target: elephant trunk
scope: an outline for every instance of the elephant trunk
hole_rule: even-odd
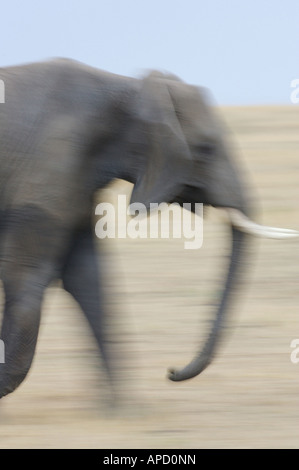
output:
[[[210,332],[206,341],[201,351],[196,356],[187,366],[180,370],[170,369],[168,378],[173,381],[180,381],[189,379],[201,373],[211,362],[215,354],[216,349],[225,327],[225,318],[229,305],[230,298],[239,280],[239,273],[240,269],[243,264],[243,255],[245,251],[245,240],[248,234],[265,238],[283,239],[288,238],[298,237],[298,231],[264,226],[259,225],[251,220],[242,212],[236,209],[228,208],[224,208],[230,222],[232,233],[232,247],[229,267],[225,285],[217,313]]]
[[[217,346],[222,335],[224,328],[225,315],[227,311],[231,295],[234,287],[239,277],[239,269],[243,263],[242,264],[246,234],[233,226],[232,227],[232,248],[230,260],[227,277],[221,300],[218,309],[217,313],[210,332],[206,341],[201,351],[196,356],[187,366],[180,370],[171,369],[169,372],[168,378],[173,381],[181,381],[189,379],[198,375],[210,364],[215,354]]]

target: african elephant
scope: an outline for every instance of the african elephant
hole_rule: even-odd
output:
[[[81,307],[94,333],[108,371],[110,366],[102,330],[103,313],[102,296],[99,286],[99,270],[94,243],[93,210],[95,192],[117,177],[135,183],[130,202],[142,202],[147,208],[151,202],[201,202],[226,209],[230,217],[232,229],[232,255],[226,283],[211,333],[204,349],[184,370],[169,373],[172,380],[183,380],[199,374],[210,362],[215,350],[240,262],[245,236],[242,231],[262,233],[266,236],[294,236],[294,232],[268,228],[263,230],[248,219],[249,203],[243,184],[225,143],[221,127],[207,104],[203,91],[196,87],[187,85],[175,77],[153,72],[141,80],[112,74],[66,59],[56,59],[50,61],[0,69],[0,77],[5,85],[5,102],[0,104],[0,177],[1,185],[0,202],[1,220],[0,231],[1,275],[5,296],[5,301],[1,337],[5,345],[5,363],[0,364],[0,398],[11,392],[24,380],[31,365],[38,335],[43,295],[49,283],[56,279],[61,279],[65,290],[71,294]]]

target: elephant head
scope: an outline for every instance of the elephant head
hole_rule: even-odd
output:
[[[229,309],[229,304],[241,270],[247,234],[269,238],[285,238],[298,236],[298,231],[261,226],[250,219],[252,201],[247,193],[246,182],[232,155],[231,150],[227,142],[223,125],[209,103],[206,90],[198,87],[185,84],[173,75],[167,75],[153,71],[147,79],[147,85],[153,92],[154,100],[158,99],[159,107],[167,111],[164,116],[181,144],[176,145],[173,138],[167,134],[166,153],[169,161],[173,158],[178,161],[180,157],[187,157],[184,162],[184,167],[188,169],[188,173],[181,173],[183,180],[183,185],[173,198],[171,192],[166,193],[171,197],[171,202],[190,203],[193,211],[196,203],[202,203],[224,210],[231,228],[232,240],[232,247],[227,276],[219,306],[214,318],[211,330],[202,350],[198,353],[191,363],[181,370],[170,370],[168,378],[174,381],[179,381],[189,379],[201,373],[212,361],[225,325],[225,319]],[[165,163],[160,159],[166,170],[166,178],[159,166],[159,176],[164,180],[163,191],[167,176],[171,179],[171,171],[166,157]],[[138,200],[144,189],[137,187],[133,190],[132,201]],[[154,195],[159,193],[154,190]]]

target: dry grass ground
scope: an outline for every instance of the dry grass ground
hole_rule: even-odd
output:
[[[252,266],[248,271],[246,288],[242,290],[230,323],[230,335],[213,364],[198,378],[182,383],[172,383],[165,378],[167,367],[184,365],[193,355],[204,335],[221,287],[229,243],[226,230],[215,211],[209,209],[204,226],[204,245],[199,251],[184,250],[182,240],[121,240],[104,243],[104,261],[107,265],[106,290],[110,292],[109,303],[119,350],[123,352],[120,364],[123,374],[120,386],[126,399],[126,407],[111,414],[106,409],[107,390],[94,345],[86,324],[76,306],[66,294],[53,286],[47,293],[36,357],[28,378],[16,392],[0,402],[0,448],[299,448],[299,365],[290,361],[290,341],[299,336],[299,239],[284,241],[253,239],[249,255]],[[253,190],[259,202],[259,220],[266,224],[299,229],[299,152],[298,107],[222,108],[223,117],[231,130],[236,152],[247,168]],[[123,192],[127,188],[119,183],[118,189]],[[116,198],[110,190],[109,197]]]

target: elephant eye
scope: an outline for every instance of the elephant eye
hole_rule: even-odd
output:
[[[207,159],[213,154],[215,150],[215,146],[211,143],[202,143],[197,146],[197,154],[198,154],[200,158]]]

